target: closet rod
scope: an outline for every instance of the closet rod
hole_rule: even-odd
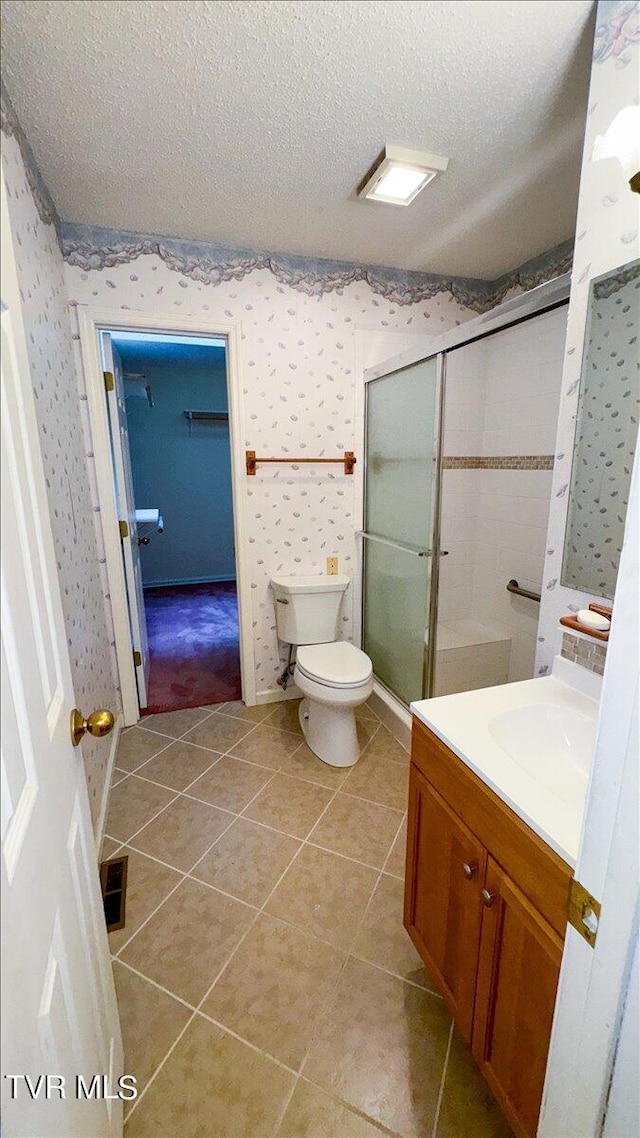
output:
[[[227,412],[188,410],[183,410],[184,417],[190,420],[222,420],[227,421],[229,416]]]
[[[313,464],[340,463],[344,464],[344,473],[351,476],[354,472],[354,467],[357,461],[352,451],[346,451],[342,457],[332,458],[321,458],[299,457],[294,458],[278,457],[257,457],[254,451],[246,450],[246,474],[252,476],[256,474],[256,464],[261,463]]]

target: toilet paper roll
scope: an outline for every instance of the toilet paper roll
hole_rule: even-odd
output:
[[[159,509],[136,509],[135,514],[137,525],[151,525],[158,526],[160,519],[160,513]]]

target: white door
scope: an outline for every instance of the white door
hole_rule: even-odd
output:
[[[614,1138],[635,1138],[640,1132],[640,1094],[637,1087],[640,1065],[637,985],[638,971],[636,958],[640,912],[640,626],[638,604],[640,593],[640,441],[636,449],[605,669],[596,741],[575,876],[602,907],[593,949],[571,925],[567,928],[538,1135],[542,1138],[592,1138],[603,1133]]]
[[[2,783],[2,1062],[2,1133],[6,1136],[89,1138],[122,1134],[122,1103],[117,1099],[76,1098],[76,1076],[83,1076],[89,1089],[94,1073],[110,1078],[109,1094],[122,1072],[122,1048],[82,758],[71,742],[69,723],[74,697],[28,364],[3,177],[0,172],[2,240],[1,389],[2,411],[2,550],[1,554],[2,660],[2,747],[0,768]]]
[[[107,398],[113,456],[115,487],[119,519],[126,522],[128,533],[122,537],[122,549],[125,571],[132,644],[132,650],[139,655],[135,657],[136,680],[140,707],[146,707],[148,703],[150,661],[145,613],[141,563],[136,526],[134,490],[130,456],[123,375],[119,355],[109,333],[104,331],[100,334],[104,370],[113,376],[113,388],[107,392]]]

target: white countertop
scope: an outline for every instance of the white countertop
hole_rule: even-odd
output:
[[[411,704],[411,712],[437,736],[532,829],[573,868],[576,863],[596,727],[602,678],[561,657],[556,657],[551,676],[418,701]],[[521,717],[523,754],[514,757]],[[573,725],[578,729],[579,744],[570,737]],[[563,716],[567,716],[570,730],[564,731]],[[497,737],[507,741],[506,746],[497,741]]]

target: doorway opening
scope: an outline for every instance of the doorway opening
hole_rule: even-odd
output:
[[[99,331],[104,372],[114,481],[118,510],[129,623],[140,714],[144,715],[217,704],[242,698],[227,367],[226,338],[114,329]]]

